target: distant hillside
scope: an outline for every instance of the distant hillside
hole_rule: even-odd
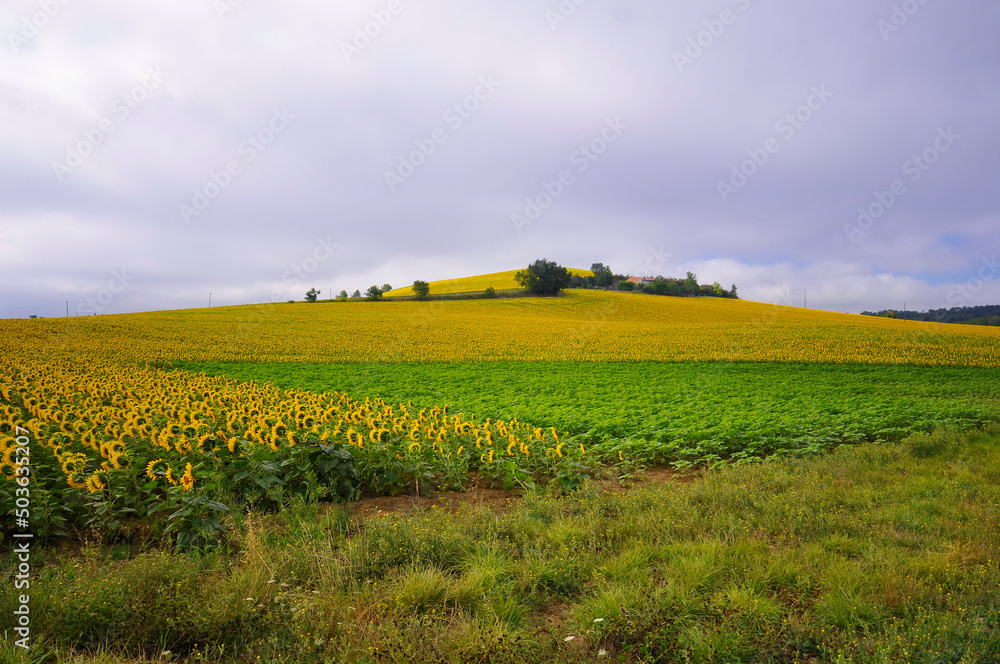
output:
[[[500,272],[468,277],[430,282],[430,295],[437,295],[481,292],[492,286],[496,291],[521,289],[514,276],[520,270],[509,270],[511,271]],[[414,296],[413,288],[410,286],[392,290],[384,295],[388,298]],[[571,274],[581,276],[592,276],[593,274],[590,270],[569,268]]]
[[[886,317],[918,321],[980,325],[1000,326],[1000,305],[988,305],[982,306],[944,308],[923,312],[884,310],[877,312],[863,311],[862,315]]]

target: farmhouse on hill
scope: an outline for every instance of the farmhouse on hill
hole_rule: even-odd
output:
[[[651,278],[643,277],[634,277],[627,278],[627,281],[633,283],[637,285],[649,285],[653,284],[655,280]]]

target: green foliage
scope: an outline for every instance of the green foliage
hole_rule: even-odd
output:
[[[359,299],[361,296],[360,290],[358,289],[357,288],[351,296],[352,299]]]
[[[314,288],[312,288],[306,292],[305,297],[306,302],[316,302],[320,291]]]
[[[377,285],[373,285],[368,288],[365,294],[368,300],[372,301],[376,301],[380,299],[383,295],[382,291]]]
[[[152,479],[147,473],[147,465],[155,459],[138,453],[122,459],[129,463],[127,469],[106,475],[107,483],[103,490],[82,495],[68,487],[61,469],[50,462],[40,462],[34,466],[32,494],[32,531],[39,542],[67,535],[71,526],[88,531],[104,541],[111,542],[130,537],[144,523],[151,526],[151,538],[163,537],[181,548],[214,546],[220,543],[223,530],[220,519],[234,505],[274,511],[292,499],[321,500],[349,500],[357,496],[359,476],[350,452],[311,437],[294,446],[283,446],[274,451],[269,447],[238,442],[230,452],[225,438],[208,437],[202,444],[191,466],[199,478],[208,478],[187,491],[182,485],[169,482],[160,466],[152,468]],[[14,508],[14,497],[8,486],[0,484],[0,513],[6,513]],[[45,459],[41,453],[33,458]]]
[[[496,294],[495,290],[492,286],[488,286],[483,293],[483,298],[488,299],[496,299]]]
[[[414,280],[412,287],[415,294],[418,298],[426,298],[430,292],[430,288],[428,282],[420,280]]]
[[[539,295],[556,295],[564,288],[569,287],[571,280],[571,275],[568,269],[546,259],[539,259],[529,265],[527,269],[517,272],[515,278],[521,286]]]
[[[1000,369],[889,366],[696,363],[493,362],[480,364],[433,363],[377,365],[199,364],[182,365],[191,370],[225,374],[238,379],[270,381],[284,388],[296,387],[319,392],[332,390],[430,406],[445,400],[456,410],[493,418],[518,418],[543,427],[553,426],[586,445],[589,454],[608,461],[619,462],[619,451],[627,462],[677,464],[679,468],[714,465],[721,459],[743,464],[775,455],[812,455],[844,443],[899,440],[914,432],[929,432],[942,425],[965,431],[1000,419]]]
[[[338,299],[345,300],[348,298],[348,294],[347,294],[346,290],[342,290],[338,296]]]
[[[601,288],[607,287],[611,285],[613,278],[613,274],[611,269],[602,263],[592,263],[590,270],[594,273],[593,280],[594,285]]]

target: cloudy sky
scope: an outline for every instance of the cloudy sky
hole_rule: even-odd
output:
[[[312,285],[326,293],[518,268],[542,256],[576,268],[603,261],[619,273],[681,276],[690,269],[704,282],[736,283],[745,299],[801,305],[839,311],[908,307],[914,309],[1000,303],[1000,40],[1000,2],[903,0],[654,2],[650,0],[360,1],[176,0],[166,4],[115,0],[5,0],[0,16],[0,317],[44,315],[104,313],[203,306],[218,305],[297,299]]]

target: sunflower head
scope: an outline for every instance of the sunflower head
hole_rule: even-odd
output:
[[[187,463],[185,472],[181,478],[181,484],[185,492],[189,491],[193,488],[195,483],[193,475],[193,468],[191,463]]]
[[[149,478],[153,480],[157,479],[159,474],[157,466],[165,461],[161,458],[149,462],[146,467],[146,474]]]

